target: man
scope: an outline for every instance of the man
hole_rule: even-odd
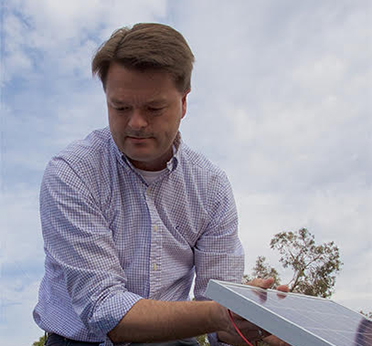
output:
[[[72,144],[51,160],[46,169],[41,188],[40,201],[42,227],[46,254],[45,274],[39,292],[39,301],[34,311],[35,322],[50,335],[47,345],[88,345],[174,341],[174,345],[195,344],[194,336],[210,332],[210,342],[242,343],[242,339],[234,330],[225,308],[212,301],[205,301],[203,294],[210,278],[239,282],[243,274],[244,253],[237,234],[237,213],[230,185],[224,173],[202,156],[194,152],[182,142],[179,132],[180,120],[185,116],[194,56],[182,35],[168,26],[157,24],[138,24],[131,28],[117,30],[100,48],[93,59],[92,69],[101,79],[107,100],[109,129],[94,131],[85,139]],[[264,336],[259,328],[235,316],[237,323],[248,338],[254,342]],[[195,301],[187,301],[195,274]],[[253,284],[268,288],[272,281],[256,280]],[[280,344],[276,337],[270,337],[274,344]]]

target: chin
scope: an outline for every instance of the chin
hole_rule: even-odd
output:
[[[129,159],[130,161],[134,161],[139,163],[141,164],[145,164],[150,163],[154,160],[151,156],[143,155],[134,155],[130,153],[126,154],[124,153]]]

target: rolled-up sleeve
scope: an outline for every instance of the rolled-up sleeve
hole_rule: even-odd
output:
[[[52,267],[62,276],[74,310],[88,330],[95,334],[104,336],[118,324],[123,317],[131,308],[142,297],[127,290],[126,285],[126,275],[120,263],[117,251],[114,244],[112,231],[109,224],[100,210],[99,203],[81,178],[66,161],[60,158],[55,158],[49,164],[45,172],[41,188],[40,200],[41,206],[41,219],[47,259]]]

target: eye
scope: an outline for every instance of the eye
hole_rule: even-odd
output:
[[[159,113],[166,107],[149,107],[147,108],[150,113]]]
[[[128,112],[130,109],[130,107],[114,107],[115,110],[119,112]]]

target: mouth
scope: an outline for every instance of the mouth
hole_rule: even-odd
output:
[[[148,140],[152,138],[150,137],[141,137],[131,136],[127,136],[126,139],[134,143],[140,143],[148,141]]]

